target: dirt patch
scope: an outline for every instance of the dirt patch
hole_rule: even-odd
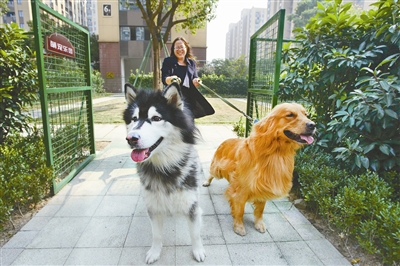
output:
[[[110,145],[110,141],[96,141],[96,151],[101,151],[107,146],[108,146],[109,143]]]
[[[25,224],[29,222],[32,217],[42,208],[46,205],[50,197],[46,198],[34,206],[28,209],[17,210],[13,211],[13,212],[9,220],[0,225],[4,228],[0,232],[0,248],[9,241]]]

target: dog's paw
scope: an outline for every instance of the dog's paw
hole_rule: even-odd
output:
[[[256,222],[255,225],[255,229],[261,233],[265,233],[266,232],[266,228],[264,222],[262,221],[258,222]]]
[[[203,187],[207,187],[210,186],[211,183],[207,180],[205,181],[204,181],[202,185]]]
[[[211,186],[210,185],[211,183],[214,178],[213,176],[209,176],[203,183],[202,185],[205,187]]]
[[[153,247],[147,252],[146,257],[146,263],[149,264],[153,263],[159,259],[160,258],[161,250],[162,249],[158,248]]]
[[[193,248],[193,255],[195,259],[199,262],[203,262],[205,260],[206,254],[203,246],[197,248]]]
[[[234,232],[239,235],[244,236],[246,235],[246,231],[244,225],[242,224],[238,224],[240,225],[235,225],[234,228]]]

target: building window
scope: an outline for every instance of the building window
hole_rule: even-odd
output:
[[[22,4],[22,0],[17,0],[17,4],[21,5]]]
[[[24,11],[20,10],[18,12],[19,17],[22,18],[23,18],[23,12]]]
[[[24,23],[20,23],[19,26],[20,28],[24,28]]]
[[[147,27],[139,26],[133,26],[129,27],[121,27],[120,30],[120,40],[123,41],[149,41],[150,39],[150,33]],[[162,33],[164,33],[166,29],[162,28]],[[170,34],[168,37],[168,41],[170,41]]]
[[[140,41],[144,41],[145,38],[144,33],[144,27],[136,27],[136,40]]]
[[[119,8],[121,11],[128,10],[139,10],[139,9],[136,4],[136,1],[132,0],[121,0],[123,1],[119,1]],[[146,3],[146,1],[145,0],[141,0],[143,6],[145,7]]]
[[[131,26],[133,27],[121,27],[121,40],[126,41],[132,40],[135,41],[139,41],[150,40],[150,34],[147,28],[141,27],[137,27]]]
[[[122,27],[120,28],[120,32],[121,38],[120,36],[121,41],[127,41],[131,40],[131,32],[129,27]]]

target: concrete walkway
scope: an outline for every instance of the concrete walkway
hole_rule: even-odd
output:
[[[111,143],[65,187],[56,195],[7,243],[0,250],[0,265],[145,265],[145,255],[151,244],[151,227],[140,194],[140,184],[134,163],[130,158],[130,150],[125,141],[125,125],[95,125],[95,132],[97,141],[111,141]],[[252,205],[246,206],[245,223],[247,235],[243,237],[236,235],[233,231],[229,205],[223,195],[227,182],[223,180],[215,180],[209,188],[201,187],[201,205],[203,209],[203,219],[202,236],[207,256],[203,263],[198,263],[192,258],[189,233],[185,219],[181,217],[169,217],[164,224],[164,245],[160,260],[154,265],[351,265],[348,261],[330,244],[288,200],[284,199],[267,203],[264,213],[267,232],[262,234],[255,230],[253,224]],[[199,125],[204,141],[197,146],[206,176],[214,151],[224,139],[235,136],[230,127],[225,125]]]

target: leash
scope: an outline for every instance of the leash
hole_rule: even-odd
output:
[[[228,105],[234,109],[239,112],[248,119],[252,122],[253,122],[253,119],[244,112],[243,111],[239,109],[231,103],[219,95],[214,91],[202,83],[200,79],[199,80],[200,86],[210,92],[214,94],[220,99]],[[176,78],[171,79],[171,82],[176,82],[180,85],[181,79],[178,77]]]
[[[208,91],[213,93],[214,94],[224,102],[234,109],[239,112],[248,119],[252,122],[253,122],[253,119],[244,112],[222,97],[205,85],[201,83],[200,82],[200,86]]]

